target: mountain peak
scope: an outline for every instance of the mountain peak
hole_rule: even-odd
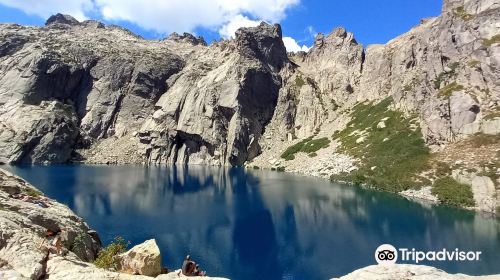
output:
[[[47,26],[53,24],[58,24],[77,25],[81,23],[78,20],[73,17],[69,15],[58,13],[57,14],[50,16],[47,20],[45,24]]]

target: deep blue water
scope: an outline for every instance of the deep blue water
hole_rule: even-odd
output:
[[[500,220],[471,212],[444,206],[425,206],[388,193],[378,192],[357,187],[335,184],[324,180],[277,172],[192,166],[188,168],[121,166],[89,166],[68,165],[54,166],[3,167],[26,179],[51,197],[67,205],[97,230],[106,244],[119,234],[134,245],[154,237],[160,246],[164,265],[170,268],[180,268],[184,255],[189,254],[212,276],[222,276],[234,279],[329,279],[375,263],[374,250],[383,243],[420,250],[438,250],[443,248],[482,251],[481,261],[475,262],[436,262],[426,263],[453,273],[465,273],[474,275],[500,273]]]

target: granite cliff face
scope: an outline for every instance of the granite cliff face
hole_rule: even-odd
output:
[[[0,138],[0,160],[4,162],[27,163],[65,162],[71,158],[75,149],[99,149],[101,142],[111,139],[125,139],[121,145],[107,146],[103,154],[116,155],[111,161],[162,163],[199,163],[240,165],[260,152],[257,140],[272,116],[281,84],[279,72],[288,62],[279,27],[263,24],[256,28],[239,30],[235,40],[220,42],[207,47],[204,41],[189,34],[172,34],[169,38],[159,41],[146,41],[116,26],[106,26],[94,21],[79,22],[69,16],[57,15],[49,18],[45,27],[37,28],[14,25],[1,25],[0,32],[2,38],[0,84],[0,124],[2,128]],[[132,153],[128,158],[124,152]]]
[[[495,0],[445,0],[441,16],[422,20],[418,26],[385,44],[362,47],[352,34],[339,27],[327,35],[318,34],[309,53],[286,54],[280,26],[263,23],[257,27],[239,29],[234,40],[225,40],[207,45],[203,39],[187,34],[173,34],[166,39],[157,41],[145,40],[118,26],[107,26],[95,21],[79,22],[72,17],[58,14],[48,19],[45,27],[26,27],[13,24],[0,24],[0,163],[49,163],[73,161],[92,163],[195,164],[228,165],[243,165],[278,168],[326,177],[355,170],[363,164],[363,156],[345,151],[345,143],[334,139],[331,134],[356,125],[351,121],[358,105],[374,104],[390,99],[389,109],[401,113],[401,118],[411,119],[410,130],[419,132],[426,145],[446,159],[456,145],[478,134],[498,136],[500,129],[500,3]],[[283,160],[282,152],[299,141],[320,137],[332,139],[332,144],[313,153]],[[480,159],[490,161],[493,185],[498,184],[498,151]],[[371,145],[368,130],[354,130],[357,144]],[[483,168],[483,161],[471,159],[463,164]],[[377,123],[377,130],[391,125],[391,121],[386,118]],[[497,188],[488,187],[487,196],[494,196]],[[447,165],[452,165],[458,160],[450,156]],[[488,149],[499,149],[494,142]]]

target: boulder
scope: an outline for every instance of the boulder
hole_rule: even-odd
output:
[[[498,279],[499,275],[494,275],[477,277],[460,274],[449,274],[442,270],[433,267],[422,265],[399,264],[385,266],[381,265],[373,265],[362,268],[348,274],[339,278],[333,278],[330,280],[365,280],[380,279],[403,280],[424,280],[441,279],[445,280],[474,279],[480,278],[481,279]]]
[[[161,256],[159,248],[154,239],[150,239],[140,244],[135,246],[131,249],[125,253],[119,255],[115,257],[118,261],[118,271],[131,274],[138,274],[142,275],[155,277],[161,273]]]

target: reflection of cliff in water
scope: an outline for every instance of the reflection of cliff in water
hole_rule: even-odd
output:
[[[297,279],[311,279],[310,275],[317,275],[319,280],[342,274],[373,263],[373,252],[380,243],[390,243],[396,246],[425,250],[445,248],[483,251],[484,260],[479,263],[454,263],[442,264],[444,269],[451,272],[481,269],[487,270],[497,266],[495,262],[500,245],[500,222],[474,213],[446,207],[431,207],[409,202],[397,196],[349,186],[335,185],[323,180],[296,176],[284,173],[194,166],[186,167],[141,167],[125,166],[103,167],[88,166],[72,167],[57,167],[16,169],[18,174],[23,175],[51,196],[67,204],[99,231],[106,242],[120,234],[135,243],[151,238],[156,238],[162,250],[165,264],[171,267],[178,267],[183,256],[188,253],[213,275],[229,276],[235,279],[279,279],[293,276]],[[236,270],[240,275],[231,275]]]

